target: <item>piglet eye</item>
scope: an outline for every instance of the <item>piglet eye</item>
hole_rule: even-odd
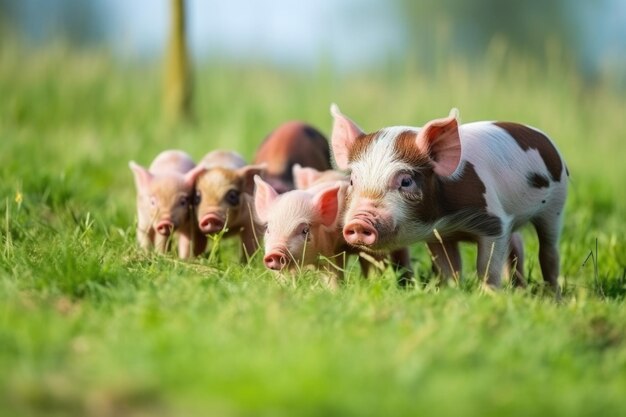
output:
[[[408,176],[406,176],[402,178],[400,182],[400,187],[405,188],[410,187],[414,182],[414,180],[410,177]]]
[[[307,226],[302,229],[302,234],[305,236],[309,234],[310,230],[308,226]]]
[[[239,191],[232,189],[227,192],[225,198],[226,202],[232,206],[236,206],[239,204],[240,200],[240,195]]]
[[[156,197],[152,196],[150,198],[150,202],[151,206],[156,206],[157,200],[156,202]]]
[[[418,182],[414,176],[420,174],[414,174],[404,173],[396,177],[394,186],[401,192],[407,194],[414,194],[419,192]]]
[[[193,200],[194,205],[198,205],[201,201],[202,197],[201,198],[201,193],[199,190],[195,192],[194,198],[194,202]]]
[[[188,199],[185,195],[185,197],[181,197],[179,204],[182,206],[187,206],[188,204]]]

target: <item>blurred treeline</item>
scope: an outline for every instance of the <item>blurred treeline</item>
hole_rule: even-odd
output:
[[[394,45],[392,58],[396,60],[414,60],[424,72],[437,72],[442,62],[447,65],[458,58],[479,66],[487,55],[503,49],[516,56],[542,64],[552,64],[555,60],[565,67],[575,67],[588,83],[602,78],[622,87],[626,86],[626,2],[622,0],[403,0],[318,0],[321,6],[346,15],[344,19],[353,21],[378,12],[381,7],[388,8],[394,17],[392,24],[382,22],[380,27],[368,23],[361,26],[363,31],[399,30],[401,47]],[[10,34],[25,40],[27,44],[38,46],[52,39],[60,39],[71,46],[82,47],[106,46],[111,40],[110,31],[120,30],[115,21],[116,16],[125,11],[128,5],[125,1],[87,0],[0,0],[0,35]],[[267,1],[269,7],[280,7],[290,0]],[[342,36],[341,27],[334,27],[335,36]],[[388,58],[390,51],[372,51]],[[327,31],[324,22],[320,22],[319,31]],[[167,0],[154,0],[145,4],[153,5]],[[136,19],[150,19],[150,14],[146,13]],[[368,22],[376,21],[375,15],[364,20]],[[221,44],[228,43],[228,39],[220,39]],[[213,40],[207,40],[210,49]],[[338,3],[348,7],[335,7]]]
[[[421,58],[438,55],[447,58],[454,56],[475,57],[478,62],[494,49],[507,48],[517,55],[545,64],[553,64],[557,61],[564,66],[575,66],[588,81],[600,77],[609,77],[621,83],[625,81],[624,72],[626,68],[626,2],[619,0],[464,0],[400,0],[405,19],[411,21],[406,26],[409,30],[410,50]]]
[[[104,2],[87,0],[0,0],[0,36],[11,36],[18,37],[34,46],[40,46],[52,41],[60,40],[72,46],[81,47],[88,47],[95,46],[104,42],[111,27]]]

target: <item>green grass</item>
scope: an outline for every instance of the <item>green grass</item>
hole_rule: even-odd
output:
[[[492,50],[478,69],[461,62],[442,62],[437,76],[422,75],[418,65],[391,63],[365,74],[339,75],[324,65],[298,74],[257,65],[248,67],[219,62],[197,66],[195,124],[172,128],[161,121],[160,95],[161,75],[156,65],[142,67],[117,63],[103,53],[79,54],[59,47],[28,54],[11,44],[0,47],[0,414],[61,416],[210,415],[614,415],[626,413],[626,255],[624,134],[626,99],[608,85],[588,86],[556,59],[546,68],[538,68],[501,49]],[[525,229],[530,289],[518,292],[506,287],[494,296],[482,293],[472,275],[474,248],[464,248],[466,282],[458,288],[437,288],[430,273],[430,262],[422,244],[412,248],[420,286],[409,290],[397,289],[390,271],[364,282],[354,271],[343,288],[331,294],[311,272],[294,281],[277,281],[257,260],[240,267],[233,242],[225,242],[217,257],[182,262],[171,256],[144,255],[135,245],[134,190],[128,159],[146,164],[164,148],[183,148],[198,158],[214,148],[231,146],[249,158],[264,135],[283,120],[302,118],[330,133],[329,103],[334,102],[368,131],[392,124],[419,125],[458,106],[464,121],[491,119],[520,121],[540,127],[554,138],[568,162],[572,178],[561,246],[564,295],[561,304],[541,292],[536,237]]]

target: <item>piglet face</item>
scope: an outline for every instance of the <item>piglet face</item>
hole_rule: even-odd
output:
[[[242,227],[250,222],[249,202],[245,195],[252,195],[253,185],[253,176],[261,172],[264,167],[258,166],[246,166],[239,169],[231,169],[220,167],[212,168],[199,177],[196,184],[196,191],[195,200],[198,225],[201,231],[206,234],[213,234],[218,233],[226,227],[233,228]]]
[[[366,134],[352,121],[340,113],[338,107],[332,106],[331,111],[335,119],[332,138],[335,160],[339,168],[351,170],[347,208],[344,219],[343,236],[349,244],[374,251],[398,248],[430,235],[432,231],[432,221],[437,215],[436,196],[437,176],[448,176],[454,172],[460,160],[460,146],[455,112],[447,118],[430,122],[423,128],[396,127],[386,128],[372,134]]]
[[[424,213],[428,218],[429,201],[424,197],[430,193],[432,181],[432,174],[426,170],[411,169],[407,166],[387,166],[388,172],[383,173],[377,180],[367,175],[367,170],[363,170],[363,166],[356,164],[351,175],[351,184],[348,190],[348,200],[343,231],[344,239],[351,245],[374,251],[384,250],[406,245],[415,233],[428,227],[428,221],[421,221]]]
[[[313,247],[315,247],[314,236],[311,232],[311,223],[309,223],[310,218],[301,218],[287,224],[283,223],[274,218],[267,222],[264,237],[264,247],[265,251],[264,260],[265,265],[270,269],[279,270],[297,265],[306,265],[315,263],[317,255],[314,251]]]
[[[152,173],[145,168],[131,161],[129,166],[133,172],[137,191],[138,208],[142,218],[148,219],[151,226],[157,233],[168,236],[175,230],[189,221],[193,192],[193,185],[197,176],[206,170],[202,167],[194,167],[184,174],[177,172],[170,172],[158,175]]]
[[[299,190],[294,190],[280,195],[267,183],[257,177],[255,181],[257,185],[255,196],[255,207],[258,223],[265,225],[264,242],[265,252],[264,263],[269,269],[280,270],[291,267],[315,264],[320,254],[324,254],[327,244],[324,240],[324,232],[330,228],[336,227],[340,206],[339,199],[341,195],[341,186],[331,187],[314,194]]]
[[[197,205],[196,210],[198,225],[201,231],[206,234],[214,234],[220,232],[225,226],[228,220],[230,225],[234,220],[238,219],[242,201],[242,186],[241,181],[232,170],[219,168],[215,168],[208,171],[198,179],[196,186],[196,191],[195,202]]]
[[[182,178],[172,177],[156,178],[151,182],[146,192],[143,196],[144,204],[148,211],[152,220],[152,225],[157,232],[163,235],[168,235],[183,224],[189,220],[190,215],[192,192],[192,188],[186,185]]]

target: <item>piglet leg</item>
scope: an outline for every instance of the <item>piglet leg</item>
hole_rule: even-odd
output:
[[[178,235],[178,253],[180,259],[185,259],[189,258],[191,254],[191,250],[192,240],[188,230],[180,229]]]
[[[206,248],[207,242],[206,236],[199,230],[195,221],[191,220],[184,225],[180,227],[178,231],[179,239],[178,245],[179,253],[179,257],[182,259],[186,259],[192,256],[197,256],[203,253]]]
[[[513,233],[511,237],[508,259],[508,264],[506,268],[507,272],[510,273],[512,284],[516,287],[526,287],[526,282],[523,269],[524,263],[524,251],[522,238],[520,233]]]
[[[558,248],[559,234],[560,227],[559,223],[560,219],[556,221],[552,221],[544,219],[537,219],[532,222],[536,229],[539,241],[539,261],[541,268],[544,281],[549,284],[556,293],[558,298],[560,295],[560,289],[558,283],[559,268],[560,260]]]
[[[256,225],[252,219],[249,220],[249,225],[241,230],[240,235],[242,246],[242,251],[241,260],[243,264],[249,261],[251,257],[255,254],[258,248],[258,239],[262,238],[263,234],[260,226]]]
[[[179,258],[183,259],[187,259],[192,256],[197,256],[203,253],[206,248],[207,239],[196,226],[195,222],[191,221],[178,230],[178,248]]]
[[[399,273],[398,280],[398,284],[402,287],[406,287],[414,282],[413,277],[413,271],[410,259],[410,254],[408,248],[404,248],[395,250],[390,253],[390,257],[391,263],[396,273]]]
[[[146,221],[142,216],[141,210],[138,214],[138,220],[136,232],[137,240],[139,244],[142,249],[147,250],[151,249],[154,243],[154,237],[155,232],[150,223],[150,221]]]
[[[206,250],[207,244],[207,238],[197,227],[193,229],[192,250],[194,256],[200,256]]]
[[[147,230],[142,227],[138,226],[136,232],[137,240],[141,248],[145,250],[149,250],[153,247],[154,234],[154,230],[150,228]]]
[[[510,236],[508,233],[503,236],[497,237],[482,237],[478,239],[478,247],[477,268],[479,279],[484,280],[489,287],[496,288],[500,287],[502,271],[509,251]]]
[[[172,236],[170,235],[165,236],[158,233],[155,233],[154,242],[155,250],[159,253],[165,253],[169,251],[171,244],[171,240]]]
[[[462,266],[462,264],[458,241],[454,240],[442,240],[443,243],[436,241],[426,243],[430,252],[433,263],[433,270],[440,278],[443,282],[449,279],[459,280]]]

